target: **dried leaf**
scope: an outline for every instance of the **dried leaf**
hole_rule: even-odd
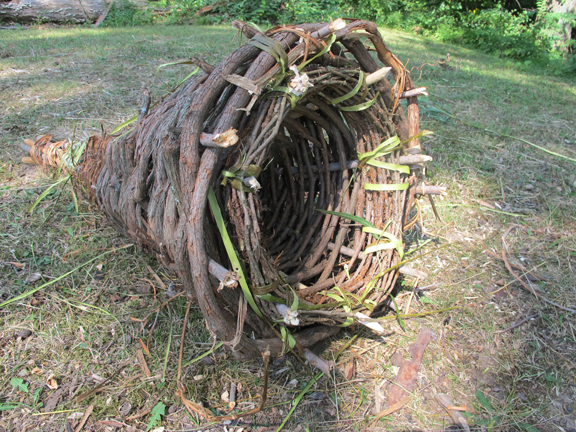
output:
[[[43,410],[43,412],[52,412],[54,409],[58,404],[62,396],[64,389],[60,388],[50,395],[50,396],[46,401]]]
[[[148,348],[144,342],[143,342],[141,338],[139,338],[139,340],[143,349],[146,354],[150,357],[150,353]]]
[[[385,406],[384,395],[382,389],[386,383],[388,381],[386,380],[382,380],[381,384],[376,384],[374,390],[374,401],[375,405],[373,410],[374,414],[377,414],[383,410],[381,409]]]
[[[125,402],[120,406],[118,410],[121,415],[124,416],[128,416],[132,410],[133,407],[131,403]]]
[[[346,380],[350,380],[354,377],[355,371],[355,365],[354,360],[351,360],[350,362],[345,365],[344,371],[344,375],[346,379]]]
[[[47,387],[52,390],[56,390],[59,386],[57,381],[54,377],[53,375],[52,375],[47,378],[46,383]]]
[[[42,275],[39,273],[35,273],[31,274],[26,278],[24,282],[28,284],[29,283],[33,283],[41,279]]]
[[[330,370],[332,366],[330,363],[322,359],[308,349],[304,349],[304,356],[307,361],[312,365],[322,371],[325,375],[330,376]]]
[[[437,337],[430,329],[422,328],[419,333],[416,341],[410,346],[409,350],[412,360],[404,363],[400,366],[396,379],[390,386],[388,392],[388,402],[389,406],[393,406],[405,398],[408,393],[413,391],[415,387],[419,369],[425,351],[430,341]]]
[[[22,339],[25,339],[31,336],[32,332],[32,331],[28,329],[24,329],[22,330],[16,334],[16,337],[18,337]]]
[[[225,80],[247,91],[251,94],[259,95],[261,93],[262,89],[253,81],[244,77],[237,75],[233,74],[231,75],[224,76]]]
[[[140,364],[140,366],[146,378],[150,378],[151,374],[143,354],[142,350],[137,350],[137,357]]]

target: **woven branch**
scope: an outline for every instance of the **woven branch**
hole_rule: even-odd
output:
[[[360,154],[374,150],[383,142],[396,136],[407,143],[377,160],[391,164],[424,162],[418,141],[419,121],[417,97],[409,97],[406,115],[397,97],[415,88],[403,66],[386,47],[372,22],[339,20],[331,24],[308,24],[276,27],[264,35],[238,21],[234,24],[253,40],[232,53],[214,68],[204,67],[202,75],[194,76],[139,119],[131,131],[120,136],[90,137],[81,163],[76,166],[76,184],[99,206],[119,231],[178,273],[188,296],[199,304],[210,330],[222,340],[235,343],[233,349],[240,358],[255,358],[268,347],[273,355],[285,349],[270,321],[282,319],[294,330],[296,342],[304,348],[336,332],[348,314],[326,312],[344,307],[336,298],[346,298],[354,311],[369,315],[383,306],[399,275],[400,249],[383,245],[382,239],[400,239],[415,197],[419,164],[411,165],[410,174],[357,161]],[[243,324],[244,332],[237,332],[236,316],[243,294],[221,238],[207,203],[209,188],[213,188],[229,234],[242,264],[253,299],[262,318],[249,306]],[[39,163],[57,166],[60,158],[45,137],[30,148],[31,157]],[[363,231],[360,224],[319,210],[346,213],[365,220],[384,233],[377,244],[376,233]],[[300,309],[309,309],[294,322],[284,316],[297,294]],[[364,43],[372,45],[380,61],[392,72],[394,85],[381,76],[386,73],[369,52]],[[382,185],[382,191],[366,189],[366,184]],[[336,297],[328,292],[333,286],[339,287]],[[406,190],[394,190],[399,184],[410,185]],[[370,245],[380,250],[375,253],[365,252]],[[294,69],[314,59],[300,70]]]

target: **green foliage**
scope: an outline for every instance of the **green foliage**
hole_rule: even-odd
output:
[[[161,0],[154,2],[152,6],[142,9],[135,4],[128,0],[116,0],[112,5],[110,10],[102,26],[109,27],[127,27],[159,23],[170,25],[180,25],[192,23],[200,25],[210,25],[222,22],[222,16],[211,16],[195,17],[196,12],[208,2],[201,0]]]
[[[24,379],[15,377],[11,379],[11,384],[13,388],[14,389],[27,393],[28,393],[29,389],[28,388],[28,384],[24,382]]]
[[[112,6],[104,25],[111,27],[143,25],[148,23],[212,25],[234,19],[261,24],[269,24],[328,21],[332,18],[350,16],[369,20],[388,27],[411,31],[445,42],[464,45],[519,62],[526,62],[529,68],[535,63],[545,66],[555,74],[568,74],[576,71],[576,61],[571,53],[576,47],[576,41],[567,37],[567,26],[576,27],[576,14],[554,13],[549,10],[549,0],[531,0],[527,2],[536,9],[519,11],[515,3],[509,0],[392,0],[385,2],[378,0],[319,0],[315,2],[300,0],[238,0],[220,3],[207,0],[160,0],[151,7],[141,10],[128,0],[116,0]],[[212,3],[214,7],[209,15],[195,16],[199,9]]]
[[[348,15],[375,21],[380,25],[410,31],[445,42],[467,45],[498,56],[528,63],[529,68],[535,63],[543,65],[556,74],[566,74],[576,72],[576,60],[569,53],[574,51],[576,41],[567,37],[567,26],[576,27],[576,15],[567,13],[552,13],[547,8],[547,0],[538,0],[538,11],[515,10],[503,0],[466,0],[462,1],[426,0],[415,0],[382,2],[375,0],[342,1],[340,10]]]
[[[128,0],[115,0],[112,4],[108,13],[102,25],[106,27],[128,27],[153,23],[153,17],[151,11],[148,9],[141,10],[133,3]]]
[[[341,5],[344,3],[340,0],[319,0],[315,2],[311,2],[300,0],[264,0],[258,1],[240,0],[226,4],[215,9],[215,12],[220,13],[227,19],[238,19],[250,22],[274,24],[279,23],[308,22],[322,22],[341,15]]]
[[[165,413],[166,405],[161,402],[158,402],[151,412],[147,427],[147,431],[156,427],[159,421],[160,422],[161,421],[161,417],[166,414]]]
[[[509,405],[505,406],[502,410],[496,410],[490,403],[481,390],[476,390],[476,397],[478,401],[482,406],[485,412],[488,414],[489,418],[484,418],[477,415],[472,416],[470,413],[463,413],[464,417],[471,418],[476,425],[481,426],[485,426],[490,432],[498,429],[502,422],[506,413],[510,409]],[[517,413],[517,417],[513,423],[519,430],[530,432],[536,432],[539,430],[528,423],[520,422],[519,419],[522,419],[527,416],[529,412]]]
[[[177,0],[173,1],[169,0],[161,0],[158,5],[165,8],[166,11],[164,16],[157,17],[165,24],[171,24],[180,25],[189,23],[193,19],[196,12],[206,3],[202,0]],[[208,25],[220,23],[222,19],[219,17],[198,17],[194,22],[195,24],[202,25]]]
[[[287,17],[289,17],[291,22],[325,22],[332,18],[336,18],[340,16],[340,7],[343,2],[336,0],[321,0],[313,2],[299,0],[286,2]]]
[[[0,412],[4,411],[8,411],[16,408],[20,405],[16,404],[4,403],[0,403]]]
[[[530,25],[533,14],[526,12],[515,14],[500,8],[495,8],[466,14],[462,16],[462,27],[464,28],[463,39],[466,44],[471,45],[487,53],[495,53],[502,57],[507,57],[515,59],[522,59],[541,54],[541,48],[538,42],[538,34],[537,27]],[[449,42],[458,42],[452,40]]]

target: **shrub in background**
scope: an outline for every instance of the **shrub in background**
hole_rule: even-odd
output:
[[[217,13],[223,14],[227,19],[239,19],[245,21],[261,24],[270,24],[304,22],[317,22],[326,21],[332,18],[338,17],[340,12],[341,0],[317,0],[313,2],[298,0],[263,0],[257,1],[241,0],[226,2],[216,2],[217,7],[213,10]]]
[[[102,25],[106,27],[128,27],[153,23],[153,13],[147,8],[143,10],[128,0],[115,0],[112,4],[105,20]]]
[[[302,0],[164,0],[154,2],[154,6],[143,11],[127,0],[115,0],[105,22],[109,26],[130,26],[159,22],[167,24],[185,24],[192,23],[202,25],[216,24],[233,19],[238,19],[259,24],[270,24],[325,21],[337,17],[354,17],[374,21],[380,25],[418,33],[441,41],[469,46],[528,65],[536,63],[551,68],[553,72],[562,74],[576,72],[576,61],[573,54],[576,43],[567,33],[567,28],[576,27],[576,14],[564,12],[554,12],[553,2],[559,0],[523,0],[522,4],[534,10],[519,10],[516,0],[317,0],[313,2]],[[209,15],[195,16],[197,10],[208,5],[214,6]]]

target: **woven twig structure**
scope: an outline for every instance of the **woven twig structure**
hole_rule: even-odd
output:
[[[233,23],[250,40],[214,67],[198,61],[202,72],[190,78],[148,112],[146,91],[142,112],[130,131],[120,136],[91,137],[80,164],[75,167],[77,183],[104,212],[117,229],[178,273],[189,297],[200,305],[210,331],[227,343],[240,358],[252,358],[267,349],[276,354],[285,348],[278,325],[291,329],[298,346],[307,347],[332,334],[359,312],[367,316],[381,308],[397,280],[402,251],[401,238],[416,194],[426,191],[416,181],[423,162],[431,158],[420,155],[417,93],[406,70],[385,45],[376,27],[372,22],[338,20],[329,24],[306,24],[273,28],[264,35],[240,22]],[[58,165],[58,155],[48,136],[30,147],[31,158],[40,163]],[[407,98],[407,112],[402,108],[401,98]]]

